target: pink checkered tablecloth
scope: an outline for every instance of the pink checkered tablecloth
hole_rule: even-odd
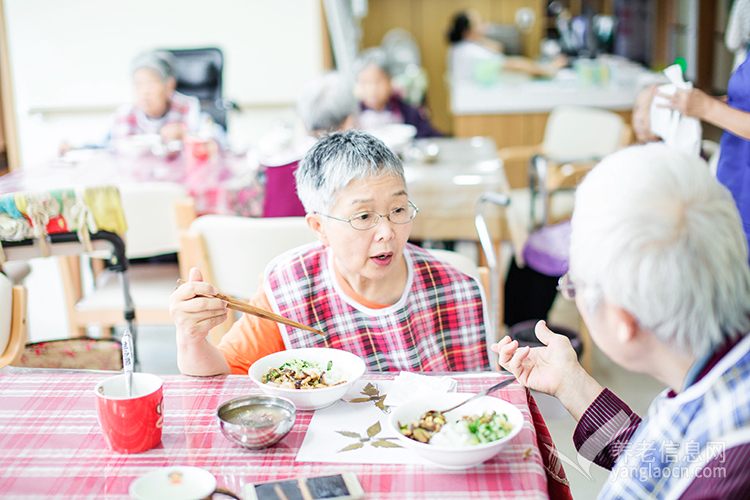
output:
[[[119,185],[125,183],[168,182],[182,185],[195,200],[197,214],[235,215],[257,217],[262,216],[264,191],[255,176],[258,165],[253,155],[237,155],[225,154],[206,162],[197,168],[188,169],[186,157],[181,154],[175,157],[161,157],[146,155],[136,157],[117,154],[108,150],[91,150],[75,159],[59,158],[40,164],[17,170],[0,177],[0,194],[19,192],[42,192],[64,188],[87,186]]]
[[[282,441],[268,450],[252,451],[233,445],[221,434],[215,415],[216,408],[229,399],[261,392],[246,376],[202,378],[164,376],[164,423],[162,443],[150,451],[134,455],[122,455],[109,450],[99,430],[94,401],[93,386],[108,375],[82,373],[34,374],[0,373],[0,498],[5,500],[58,498],[75,499],[126,499],[130,481],[159,467],[170,465],[189,465],[205,468],[217,477],[219,484],[240,494],[243,483],[339,473],[348,470],[355,472],[369,499],[472,499],[495,498],[533,499],[571,498],[562,470],[548,452],[549,435],[533,400],[517,383],[493,394],[514,404],[523,412],[526,421],[522,432],[496,457],[476,467],[461,471],[449,471],[422,465],[393,465],[306,463],[294,461],[314,412],[299,410],[294,428]],[[497,382],[498,374],[453,374],[458,382],[458,392],[477,392]],[[396,374],[365,374],[368,380],[391,380]]]

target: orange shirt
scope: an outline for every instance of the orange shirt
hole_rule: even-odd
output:
[[[285,350],[285,347],[278,323],[247,314],[243,314],[222,339],[218,347],[227,361],[233,374],[246,375],[250,366],[259,359],[269,354]],[[389,306],[372,302],[358,295],[351,287],[337,268],[334,260],[334,268],[335,276],[345,294],[363,306],[373,309],[381,309]],[[269,311],[273,311],[262,284],[258,291],[250,300],[250,304]]]

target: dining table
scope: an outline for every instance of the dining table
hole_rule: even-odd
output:
[[[6,368],[0,374],[0,496],[5,500],[65,498],[70,499],[126,499],[132,481],[160,467],[182,465],[206,469],[217,478],[218,485],[240,495],[245,484],[294,478],[354,472],[363,488],[367,499],[483,499],[488,498],[528,499],[571,498],[563,469],[543,419],[530,393],[518,384],[512,384],[492,394],[515,405],[525,417],[522,430],[498,455],[479,465],[463,470],[447,470],[425,463],[357,463],[342,453],[339,461],[301,461],[299,455],[307,434],[315,432],[313,422],[315,411],[297,411],[293,429],[273,447],[253,451],[236,445],[222,435],[216,416],[217,408],[230,399],[262,392],[248,376],[232,375],[199,378],[179,375],[163,376],[163,431],[161,443],[151,450],[136,454],[119,454],[108,449],[97,421],[94,388],[97,383],[118,372],[103,372]],[[496,372],[454,372],[435,374],[455,378],[458,392],[477,393],[509,375]],[[376,384],[394,380],[398,372],[367,372],[360,381]]]
[[[251,151],[239,154],[228,151],[204,160],[196,160],[183,152],[171,155],[127,154],[107,149],[70,151],[64,156],[17,170],[0,177],[0,195],[21,192],[45,192],[66,188],[136,185],[144,183],[165,182],[181,185],[194,200],[197,214],[233,215],[258,217],[263,215],[264,188],[259,175],[260,163],[256,152]],[[489,137],[439,138],[413,140],[400,151],[410,198],[419,208],[420,214],[412,223],[411,240],[479,240],[474,225],[474,207],[481,194],[488,190],[507,192],[509,188],[502,161],[497,157],[495,142]],[[502,207],[488,207],[486,215],[488,227],[494,240],[503,235],[504,215]]]
[[[85,149],[70,151],[65,155],[19,169],[0,177],[0,194],[34,191],[40,192],[67,187],[102,186],[159,182],[180,184],[194,198],[197,214],[262,216],[263,189],[256,179],[259,163],[254,152],[236,153],[230,151],[220,152],[211,157],[196,159],[184,152],[168,154],[153,154],[148,152],[139,154],[125,154],[113,149]]]
[[[498,158],[495,142],[492,138],[478,136],[469,138],[433,138],[417,139],[404,149],[402,153],[405,176],[410,199],[419,207],[419,216],[412,221],[411,240],[479,241],[475,225],[475,205],[484,191],[495,191],[508,194],[510,189],[502,160]],[[489,205],[484,215],[491,237],[496,241],[508,237],[506,226],[504,208]]]

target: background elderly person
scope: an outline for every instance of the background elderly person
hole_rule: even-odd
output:
[[[325,338],[244,314],[215,348],[206,338],[210,329],[227,319],[227,305],[217,298],[201,298],[196,295],[217,293],[211,285],[202,282],[199,270],[191,269],[190,282],[179,287],[170,297],[170,309],[177,327],[178,364],[182,373],[194,375],[245,374],[252,363],[266,354],[290,348],[319,346],[341,348],[360,356],[371,370],[478,370],[488,368],[485,325],[487,320],[478,282],[433,257],[427,252],[406,242],[417,210],[408,198],[401,161],[379,140],[363,132],[352,130],[323,137],[307,154],[296,172],[298,191],[308,213],[305,220],[320,242],[295,249],[276,258],[265,270],[264,284],[250,303],[327,332]]]
[[[330,72],[313,79],[304,86],[298,96],[296,106],[298,114],[309,136],[293,144],[288,144],[279,151],[270,152],[262,152],[259,158],[260,164],[255,182],[259,189],[264,190],[262,213],[262,217],[285,217],[304,216],[306,212],[297,194],[294,174],[303,156],[322,135],[337,131],[350,129],[354,126],[357,104],[350,82],[338,72]]]
[[[653,402],[643,421],[581,368],[567,338],[550,332],[543,323],[537,325],[536,334],[546,347],[520,350],[517,343],[506,338],[491,347],[499,353],[499,362],[525,386],[556,396],[579,422],[573,440],[582,455],[613,471],[598,498],[746,498],[750,487],[750,474],[746,465],[750,455],[750,341],[750,270],[747,264],[748,250],[735,206],[726,190],[713,180],[704,162],[657,143],[626,149],[607,157],[586,177],[576,193],[572,227],[569,274],[561,280],[561,291],[574,300],[598,347],[615,362],[633,371],[649,374],[669,386]]]
[[[188,133],[197,133],[200,126],[201,114],[198,98],[186,96],[175,91],[176,81],[174,74],[174,58],[171,53],[164,51],[153,51],[140,54],[132,62],[132,71],[135,99],[134,103],[122,105],[115,113],[111,133],[111,139],[116,141],[127,136],[146,134],[161,134],[163,143],[167,144],[174,140],[180,140]]]
[[[390,124],[401,123],[412,125],[417,129],[416,138],[443,136],[431,124],[427,118],[423,116],[421,111],[413,107],[393,91],[391,75],[387,58],[385,51],[377,46],[365,51],[357,62],[355,93],[360,102],[360,113],[357,121],[362,130],[373,130]]]

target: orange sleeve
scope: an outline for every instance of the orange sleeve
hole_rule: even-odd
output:
[[[230,330],[221,340],[218,347],[229,364],[232,374],[247,375],[249,367],[257,360],[269,354],[281,351],[286,349],[277,323],[273,321],[259,318],[248,314],[243,314],[240,319],[235,322]],[[262,286],[250,300],[250,304],[268,311],[273,311]]]

